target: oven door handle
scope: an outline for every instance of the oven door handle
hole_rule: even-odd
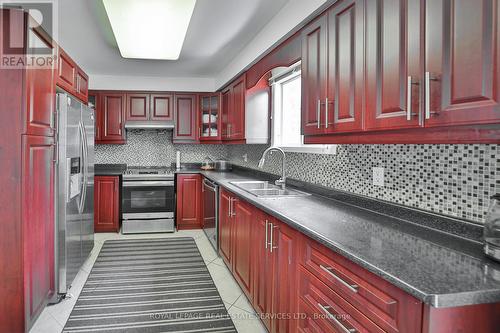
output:
[[[123,183],[123,187],[157,187],[174,186],[174,181],[124,181]]]

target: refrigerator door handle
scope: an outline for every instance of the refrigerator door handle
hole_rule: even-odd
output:
[[[83,211],[84,200],[85,200],[84,196],[84,192],[86,187],[85,182],[85,172],[86,174],[85,167],[85,139],[83,129],[82,122],[79,122],[79,126],[78,124],[79,130],[80,138],[81,168],[83,176],[80,193],[80,202],[78,208],[80,215]]]
[[[86,199],[87,193],[88,173],[88,143],[87,141],[88,139],[85,127],[82,121],[82,130],[84,141],[83,140],[84,146],[84,173],[83,194],[83,198],[82,213],[83,213],[85,206]]]

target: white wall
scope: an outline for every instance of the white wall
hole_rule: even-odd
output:
[[[215,91],[215,80],[212,78],[184,78],[162,77],[121,76],[113,76],[89,74],[89,88],[97,90],[139,90],[162,91],[183,91],[206,92],[211,92]]]
[[[251,63],[269,48],[305,19],[328,0],[290,0],[276,15],[230,63],[219,74],[215,79],[215,89],[220,88],[239,72]]]

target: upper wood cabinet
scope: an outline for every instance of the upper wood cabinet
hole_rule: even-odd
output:
[[[173,105],[174,95],[170,93],[156,93],[150,95],[150,120],[167,120],[171,121],[174,117]]]
[[[221,129],[222,125],[221,106],[221,93],[215,93],[211,94],[200,94],[199,99],[199,124],[200,130],[199,135],[199,139],[202,143],[204,141],[209,142],[220,141],[222,137]]]
[[[243,143],[245,139],[245,109],[246,87],[246,76],[244,74],[222,90],[222,125],[223,129],[222,134],[222,140]]]
[[[126,97],[126,121],[132,120],[131,121],[137,120],[144,121],[148,120],[159,121],[166,121],[173,120],[173,94],[167,93],[158,93],[152,94],[140,92],[127,92]]]
[[[357,131],[361,130],[363,126],[362,122],[364,81],[364,59],[365,52],[363,40],[364,26],[365,0],[345,0],[326,14],[328,18],[328,59],[326,97],[323,110],[325,119],[324,123],[325,133],[334,133]]]
[[[425,94],[426,98],[425,119],[425,127],[431,127],[449,125],[461,125],[495,123],[500,123],[500,23],[500,8],[498,0],[456,1],[433,0],[425,2],[425,42]]]
[[[198,141],[198,133],[199,129],[197,117],[198,113],[197,110],[197,94],[175,94],[174,99],[174,115],[175,125],[173,139],[175,143],[193,143]]]
[[[302,32],[302,94],[302,131],[304,135],[314,135],[323,133],[325,127],[321,120],[325,119],[322,115],[326,96],[327,58],[327,15],[322,15],[306,27]]]
[[[366,40],[366,129],[392,129],[414,127],[420,126],[420,108],[419,97],[422,75],[421,70],[422,66],[421,47],[420,43],[421,37],[420,22],[421,0],[406,0],[400,1],[382,0],[366,1],[366,29],[367,33]]]
[[[125,94],[114,92],[99,92],[98,96],[98,100],[96,108],[97,118],[98,126],[97,124],[96,132],[99,137],[99,141],[96,140],[97,143],[125,144],[125,138],[124,122],[125,116]]]
[[[470,143],[478,142],[500,143],[500,132],[499,128],[482,125],[500,124],[500,68],[499,13],[497,0],[466,1],[378,0],[346,0],[338,2],[302,30],[302,129],[306,143]]]
[[[149,120],[149,107],[150,95],[142,93],[126,93],[126,120]]]
[[[85,103],[88,103],[88,75],[80,68],[78,66],[68,54],[59,46],[57,49],[57,65],[55,69],[56,85],[58,86],[67,92],[73,95]]]

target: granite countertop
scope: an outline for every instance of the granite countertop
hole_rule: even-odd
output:
[[[435,307],[451,307],[475,304],[500,302],[500,264],[488,259],[483,255],[481,243],[401,220],[392,216],[365,209],[340,201],[316,195],[296,198],[266,199],[258,198],[229,183],[236,180],[257,180],[255,176],[238,172],[220,172],[193,170],[180,170],[181,173],[198,172],[266,212],[386,280],[426,303]]]
[[[294,198],[268,199],[259,198],[231,184],[232,181],[262,179],[253,173],[237,171],[227,172],[203,171],[197,168],[186,167],[175,173],[199,173],[264,211],[391,283],[426,303],[435,307],[451,307],[475,304],[500,302],[500,264],[485,257],[482,251],[482,245],[478,240],[478,227],[472,228],[475,239],[461,237],[418,223],[413,223],[406,217],[413,216],[413,220],[425,219],[425,215],[432,215],[397,206],[377,210],[361,200],[357,201],[356,197],[349,198],[344,195],[329,197],[314,194],[310,196]],[[99,168],[96,174],[111,174],[125,171],[123,166],[108,166]],[[446,218],[431,216],[436,224],[447,224]],[[458,235],[463,234],[463,230],[459,229]]]

